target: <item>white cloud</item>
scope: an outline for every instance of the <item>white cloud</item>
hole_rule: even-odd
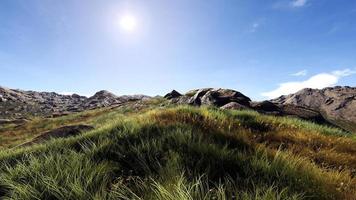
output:
[[[291,2],[291,6],[294,7],[301,7],[305,6],[308,0],[293,0],[295,1]]]
[[[308,4],[310,0],[276,0],[272,7],[273,9],[284,10],[296,9],[301,8],[308,5]]]
[[[276,98],[282,95],[284,95],[294,93],[302,89],[307,88],[320,89],[331,86],[337,84],[340,79],[340,78],[354,74],[356,74],[356,70],[344,69],[346,70],[339,70],[328,73],[323,73],[317,74],[304,81],[301,81],[281,83],[277,89],[267,92],[262,93],[261,95],[270,98]]]
[[[299,71],[293,74],[290,75],[292,76],[306,76],[307,74],[307,70],[303,70]]]
[[[260,26],[260,23],[256,22],[252,24],[249,30],[249,32],[253,33],[257,31],[257,30]]]

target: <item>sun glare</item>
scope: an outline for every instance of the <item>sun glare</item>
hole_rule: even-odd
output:
[[[134,31],[136,29],[137,25],[137,21],[135,17],[131,15],[126,15],[122,17],[121,16],[120,23],[120,27],[124,30],[130,32]]]

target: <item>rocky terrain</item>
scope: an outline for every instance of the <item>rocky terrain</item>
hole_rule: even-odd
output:
[[[322,90],[304,89],[292,95],[284,96],[268,101],[256,102],[252,102],[250,98],[236,91],[228,89],[222,89],[206,88],[189,91],[183,95],[174,90],[164,96],[168,99],[173,103],[194,105],[198,106],[203,105],[211,105],[219,107],[223,109],[248,109],[255,110],[261,113],[283,116],[293,116],[323,124],[335,125],[350,131],[355,131],[356,113],[356,88],[348,87],[336,87],[332,88],[326,88]]]
[[[308,88],[301,90],[295,94],[285,95],[275,99],[271,100],[274,103],[282,105],[292,105],[306,107],[317,111],[321,113],[328,121],[344,128],[352,131],[356,131],[356,87],[345,87],[337,86],[335,87],[330,87],[319,90],[317,89],[312,89]]]
[[[209,88],[195,89],[182,94],[175,90],[163,96],[174,104],[184,104],[198,106],[204,105],[209,106],[215,106],[224,109],[249,109],[257,111],[261,113],[280,116],[293,116],[323,124],[332,124],[352,132],[356,131],[356,87],[339,87],[327,88],[321,90],[311,89],[304,89],[294,94],[283,96],[269,101],[253,102],[250,98],[235,90],[218,88]],[[81,96],[76,94],[70,95],[63,95],[52,92],[43,92],[27,91],[4,88],[0,87],[0,124],[13,123],[22,123],[29,116],[49,116],[54,117],[76,112],[104,107],[119,106],[123,103],[130,101],[144,100],[151,97],[143,95],[131,95],[117,96],[110,92],[103,90],[96,93],[90,97]]]
[[[255,102],[238,91],[227,89],[204,88],[190,91],[184,94],[173,90],[164,97],[153,97],[149,100],[129,101],[146,98],[127,96],[118,97],[107,91],[102,91],[90,98],[63,96],[53,93],[20,92],[16,90],[8,90],[3,97],[2,106],[9,102],[20,105],[50,105],[46,99],[57,99],[54,104],[69,115],[54,117],[40,117],[16,120],[17,124],[9,123],[10,119],[1,121],[6,125],[0,125],[0,199],[106,199],[110,200],[119,199],[232,199],[269,200],[273,199],[304,200],[354,200],[356,195],[356,134],[336,128],[293,118],[297,117],[325,124],[329,122],[319,110],[284,102],[267,101]],[[67,111],[70,105],[78,108],[87,110],[80,112]],[[193,106],[176,106],[181,104]],[[104,107],[100,109],[91,109],[97,107]]]
[[[96,93],[90,97],[81,96],[76,94],[70,95],[64,95],[51,92],[44,92],[26,91],[1,87],[0,88],[0,123],[7,123],[8,119],[20,119],[25,118],[28,116],[57,116],[67,114],[73,112],[79,112],[85,110],[118,105],[125,102],[146,99],[151,98],[144,95],[131,95],[117,96],[107,91],[103,90]]]

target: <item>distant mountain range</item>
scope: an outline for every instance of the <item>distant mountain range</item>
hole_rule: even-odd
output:
[[[149,96],[143,95],[129,95],[117,96],[110,92],[103,90],[96,93],[90,97],[81,96],[76,94],[70,95],[64,95],[53,92],[46,92],[26,91],[15,89],[11,89],[3,87],[0,87],[0,118],[6,119],[11,118],[19,119],[20,118],[25,118],[28,116],[42,116],[61,115],[72,112],[79,112],[85,110],[118,105],[125,102],[151,98]]]
[[[185,104],[199,106],[203,105],[216,106],[225,109],[248,109],[255,110],[261,113],[284,116],[295,116],[304,119],[311,120],[318,123],[331,124],[342,128],[349,131],[356,132],[356,87],[346,87],[337,86],[321,89],[304,89],[294,94],[286,95],[280,97],[269,101],[254,102],[248,97],[237,91],[229,89],[223,89],[205,88],[192,90],[184,94],[181,94],[174,90],[164,96],[173,104]],[[112,106],[119,106],[124,102],[143,100],[153,98],[145,95],[131,95],[117,96],[110,92],[103,90],[98,92],[91,97],[86,97],[75,94],[71,95],[63,95],[52,92],[40,92],[11,89],[0,87],[0,118],[2,121],[26,118],[30,116],[49,116],[54,117],[73,112],[78,112],[90,109]]]

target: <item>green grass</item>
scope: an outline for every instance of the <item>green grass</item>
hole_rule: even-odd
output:
[[[95,110],[84,122],[94,125],[96,129],[75,137],[53,140],[47,143],[30,147],[0,151],[0,199],[154,199],[171,200],[180,199],[184,200],[197,199],[260,199],[264,200],[281,199],[353,199],[356,194],[356,182],[351,170],[356,168],[356,153],[356,143],[350,134],[338,129],[322,126],[291,118],[271,117],[248,111],[223,111],[213,108],[203,108],[162,106],[163,101],[149,102],[144,108],[125,107],[99,113]],[[71,123],[84,113],[76,116],[66,116],[61,124]],[[320,159],[321,151],[328,155]],[[338,162],[339,156],[344,156],[345,160]]]
[[[121,115],[130,115],[130,114],[160,106],[166,105],[165,99],[161,98],[155,98],[139,103],[137,107],[135,102],[128,102],[124,104],[118,108],[105,108],[81,112],[55,118],[51,118],[31,117],[31,119],[28,123],[20,124],[22,125],[11,124],[5,125],[0,127],[0,150],[3,149],[11,148],[30,140],[35,137],[46,131],[61,127],[61,126],[79,124],[86,124],[98,127],[104,124],[107,124],[110,120],[115,119]]]

